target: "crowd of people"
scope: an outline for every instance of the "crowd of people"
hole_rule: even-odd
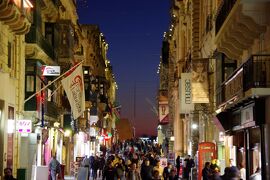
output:
[[[89,175],[94,179],[101,178],[104,180],[121,180],[125,179],[130,180],[157,180],[161,179],[174,180],[179,179],[176,166],[175,168],[172,163],[167,163],[166,167],[162,166],[160,161],[161,155],[161,147],[157,144],[151,142],[143,141],[133,141],[131,140],[124,143],[120,143],[113,146],[111,152],[104,156],[95,156],[85,157],[81,164],[82,168],[83,167],[89,168]]]
[[[161,151],[162,151],[161,146],[149,141],[135,140],[130,140],[123,143],[114,144],[110,151],[104,151],[100,156],[96,155],[92,155],[89,157],[85,156],[80,163],[79,173],[75,176],[80,180],[90,179],[97,180],[95,179],[110,180],[176,180],[180,179],[187,180],[192,179],[191,169],[196,168],[196,164],[189,154],[185,159],[181,159],[179,155],[174,162],[167,162],[163,165],[161,159],[163,159]],[[202,170],[202,180],[247,180],[244,167],[242,163],[238,167],[234,166],[233,160],[230,158],[230,166],[225,168],[222,175],[217,159],[214,159],[210,162],[206,162],[204,167]],[[54,155],[49,165],[50,175],[52,180],[56,179],[56,174],[60,171],[59,167],[60,163],[56,160]],[[261,180],[260,168],[258,168],[256,172],[248,178],[251,180]]]
[[[216,159],[214,159],[211,163],[209,162],[205,162],[204,169],[203,167],[202,174],[203,180],[245,180],[247,179],[246,175],[246,171],[243,164],[241,162],[238,167],[233,164],[233,159],[229,159],[230,163],[230,166],[225,168],[224,170],[224,174],[221,175],[220,171],[220,167],[217,164]],[[250,176],[249,179],[250,180],[261,180],[261,169],[258,167],[255,173]]]

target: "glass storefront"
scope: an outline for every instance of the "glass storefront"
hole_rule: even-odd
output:
[[[262,167],[261,164],[261,136],[260,129],[258,126],[257,128],[253,128],[249,130],[250,136],[249,146],[250,148],[250,173],[253,174],[257,169]]]
[[[245,129],[235,133],[233,137],[233,144],[235,148],[236,152],[236,160],[235,164],[239,169],[242,165],[246,170],[246,172],[249,176],[256,172],[257,169],[262,167],[261,154],[261,134],[260,129],[259,127],[255,127],[253,128]]]

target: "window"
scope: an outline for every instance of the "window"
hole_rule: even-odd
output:
[[[12,62],[12,51],[11,46],[12,46],[10,41],[9,43],[8,41],[8,67],[11,68]]]
[[[34,92],[35,90],[35,79],[34,75],[26,75],[26,92]]]
[[[32,65],[27,64],[26,67],[26,72],[34,72],[35,71],[35,67]]]
[[[47,101],[53,102],[53,90],[52,90],[48,88],[47,93]],[[48,82],[48,83],[49,84],[51,81]]]

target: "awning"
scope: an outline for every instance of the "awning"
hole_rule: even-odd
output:
[[[224,131],[228,131],[233,128],[231,127],[233,126],[231,122],[230,121],[229,113],[227,112],[222,112],[218,114],[213,118],[213,119],[214,124],[220,129],[218,130]]]
[[[221,124],[218,118],[216,117],[217,116],[213,117],[213,122],[215,125],[219,130],[220,131],[225,131],[225,130]]]

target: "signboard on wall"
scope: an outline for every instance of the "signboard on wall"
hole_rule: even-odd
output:
[[[168,162],[170,162],[173,166],[175,163],[175,152],[169,152],[168,155]]]
[[[42,66],[42,70],[43,76],[60,76],[60,66]]]
[[[17,123],[17,131],[20,133],[31,133],[32,129],[32,121],[30,120],[18,120]]]
[[[194,110],[194,104],[192,102],[192,88],[191,90],[192,84],[192,73],[181,73],[181,78],[179,84],[179,89],[180,97],[179,95],[180,103],[180,113],[189,113],[189,112]]]
[[[241,111],[241,125],[245,127],[250,127],[255,126],[255,122],[253,117],[254,115],[253,110],[253,106],[251,106],[242,110]]]
[[[166,167],[168,162],[167,158],[160,158],[160,166],[164,168]]]

